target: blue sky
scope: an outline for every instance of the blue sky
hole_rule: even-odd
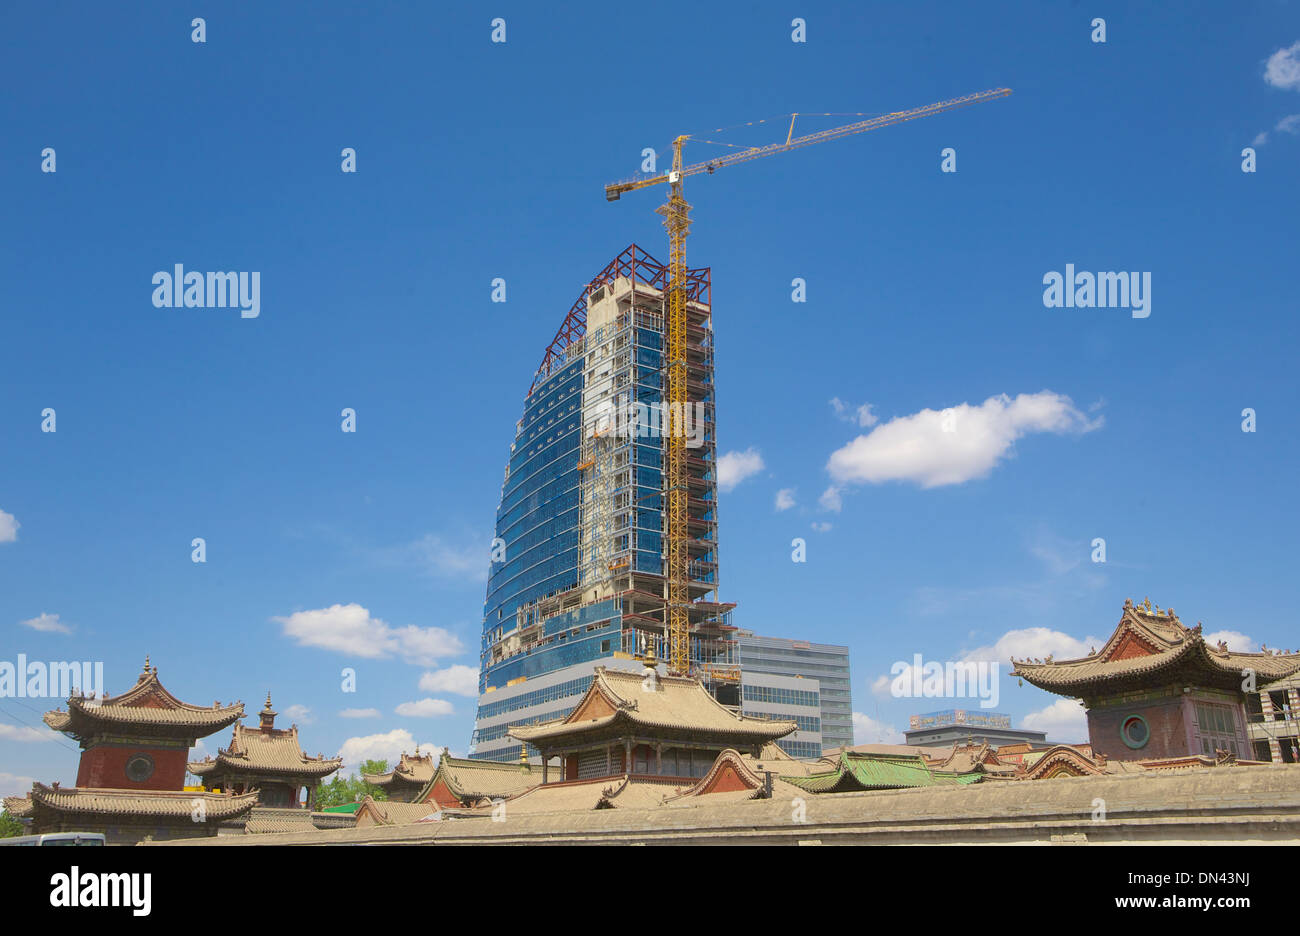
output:
[[[584,282],[631,241],[666,259],[656,189],[606,204],[601,186],[637,172],[642,148],[790,112],[888,112],[1006,85],[1012,97],[729,169],[687,184],[696,217],[687,257],[713,269],[720,450],[738,470],[721,500],[723,599],[738,601],[737,623],[758,632],[850,645],[861,741],[895,737],[910,715],[975,701],[894,699],[872,688],[896,660],[1065,654],[1111,633],[1125,596],[1151,599],[1242,644],[1295,645],[1297,192],[1300,10],[1295,3],[1193,4],[1177,14],[1123,4],[896,4],[857,9],[758,2],[707,11],[668,2],[612,19],[606,5],[259,5],[208,3],[180,14],[173,5],[10,4],[0,42],[3,315],[0,324],[0,659],[104,660],[109,691],[128,688],[148,652],[171,690],[194,703],[241,698],[252,715],[269,688],[280,712],[295,715],[309,750],[384,755],[417,742],[466,751],[475,709],[463,667],[475,668],[488,543],[514,423],[541,353]],[[29,731],[49,702],[0,698],[0,788],[75,778],[75,744]],[[180,262],[189,270],[259,271],[262,311],[153,307],[151,276]],[[1066,268],[1151,273],[1151,310],[1044,307],[1043,275]],[[1047,694],[1004,678],[998,709],[1070,736],[1082,721]],[[786,130],[782,120],[722,135],[736,144],[773,142]],[[1242,149],[1257,140],[1257,172],[1242,173]],[[358,172],[340,172],[341,148],[355,147]],[[935,433],[945,410],[959,422],[953,439]],[[206,43],[191,42],[191,16],[206,17]],[[957,173],[939,172],[943,148],[957,150]],[[492,278],[507,280],[507,303],[490,302]],[[807,20],[807,43],[791,42],[792,17]],[[342,408],[356,409],[357,433],[340,432]],[[340,692],[342,668],[357,670],[357,692]],[[191,562],[192,538],[206,539],[207,563]],[[1091,42],[1093,17],[1106,18],[1107,42]],[[506,19],[506,43],[489,41],[495,16]],[[57,172],[40,172],[43,148],[55,148]],[[793,538],[807,540],[807,562],[791,562]],[[43,409],[56,409],[57,432],[40,432]],[[1107,562],[1091,562],[1093,538],[1106,539]],[[793,278],[807,281],[807,302],[791,302]],[[1244,408],[1256,410],[1257,432],[1241,431]],[[721,152],[698,143],[688,159]]]

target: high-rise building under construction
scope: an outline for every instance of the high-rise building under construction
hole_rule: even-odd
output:
[[[718,519],[710,270],[686,271],[688,404],[669,420],[664,399],[665,294],[669,268],[633,244],[591,279],[567,314],[531,383],[505,472],[484,610],[478,709],[472,756],[497,760],[519,758],[520,745],[506,734],[508,725],[525,725],[564,716],[590,684],[594,666],[652,654],[667,658],[663,463],[669,426],[685,435],[688,527],[687,556],[691,669],[724,704],[740,705],[740,676],[734,630],[723,618],[733,605],[719,602]]]

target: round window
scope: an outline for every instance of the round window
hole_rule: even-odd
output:
[[[1150,732],[1147,722],[1139,715],[1129,715],[1121,721],[1120,731],[1122,739],[1127,746],[1133,749],[1143,748],[1149,740]]]
[[[153,775],[155,768],[153,759],[148,754],[138,753],[131,756],[126,762],[125,771],[127,778],[133,782],[142,783],[146,781]]]

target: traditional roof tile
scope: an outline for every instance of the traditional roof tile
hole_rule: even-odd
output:
[[[342,767],[342,757],[327,758],[322,755],[310,757],[303,753],[299,743],[297,725],[292,726],[288,729],[251,728],[238,724],[234,726],[230,747],[219,749],[217,757],[189,763],[188,771],[197,776],[220,776],[227,771],[261,774],[265,773],[317,777],[325,777]]]
[[[944,785],[961,785],[978,782],[983,777],[979,772],[959,773],[942,772],[928,767],[923,756],[902,755],[898,756],[863,754],[844,752],[833,769],[803,777],[785,776],[786,781],[808,792],[821,793],[908,788]]]
[[[479,799],[511,796],[539,783],[541,778],[540,768],[524,773],[518,764],[454,757],[444,748],[433,776],[417,796],[415,802],[427,802],[431,800],[435,784],[442,781],[453,795],[463,802],[473,802]]]
[[[362,801],[355,815],[358,825],[370,824],[383,825],[402,825],[417,821],[437,810],[436,804],[421,802],[378,801],[367,795]]]
[[[518,740],[537,746],[558,738],[593,732],[608,732],[623,728],[687,732],[706,735],[736,743],[767,743],[797,730],[797,722],[771,720],[740,715],[719,704],[699,681],[693,678],[657,675],[651,688],[645,673],[597,667],[591,686],[580,702],[564,719],[532,726],[512,727],[508,733]]]
[[[211,708],[182,702],[165,689],[158,679],[158,670],[146,661],[145,668],[132,688],[116,696],[106,696],[100,701],[88,696],[74,696],[68,699],[68,711],[56,710],[46,713],[42,719],[51,728],[79,739],[84,739],[125,726],[158,734],[173,735],[181,734],[195,739],[206,736],[231,724],[244,715],[243,703],[223,706],[215,702]]]
[[[258,805],[250,812],[246,821],[244,830],[246,834],[270,834],[292,832],[310,832],[316,829],[311,812],[307,809],[266,807]]]
[[[208,823],[234,818],[252,809],[257,799],[256,793],[238,795],[179,791],[150,791],[99,789],[59,788],[35,783],[29,795],[27,813],[43,808],[65,813],[173,818],[192,817],[197,802],[202,802]],[[11,801],[6,799],[6,810]]]
[[[398,763],[393,770],[383,774],[362,774],[362,779],[373,785],[383,787],[395,781],[423,785],[431,780],[436,768],[431,753],[420,755],[417,750],[416,755],[401,754]]]
[[[1071,660],[1013,661],[1013,674],[1043,689],[1065,696],[1089,697],[1102,690],[1110,692],[1149,687],[1161,680],[1176,682],[1192,680],[1202,685],[1228,689],[1239,687],[1244,670],[1253,671],[1262,685],[1300,672],[1300,654],[1230,652],[1222,642],[1211,648],[1203,637],[1200,623],[1191,629],[1183,625],[1172,609],[1152,608],[1149,601],[1139,606],[1127,600],[1117,627],[1102,649],[1083,658]]]

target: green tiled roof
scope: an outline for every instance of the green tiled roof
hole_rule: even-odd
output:
[[[783,779],[810,792],[821,793],[861,790],[897,789],[943,785],[962,785],[980,781],[979,773],[954,774],[935,771],[925,766],[920,756],[887,756],[845,752],[834,769],[805,777],[787,776]]]
[[[361,802],[355,802],[329,807],[319,810],[320,812],[329,813],[336,813],[355,814],[360,807]]]

